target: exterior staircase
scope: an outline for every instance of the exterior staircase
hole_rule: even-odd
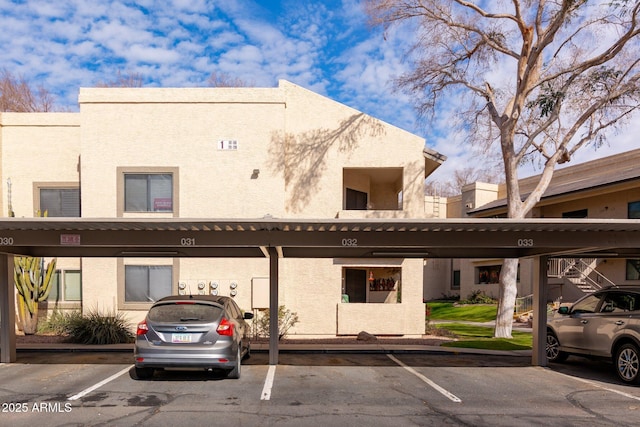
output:
[[[569,292],[568,290],[562,291],[556,295],[553,303],[547,303],[548,315],[551,310],[558,308],[560,304],[567,295],[570,297],[569,301],[575,301],[582,294],[586,294],[591,293],[608,286],[617,286],[613,282],[596,269],[602,260],[597,258],[554,258],[548,260],[548,276],[550,284],[562,284],[574,290]],[[533,315],[533,294],[525,296],[516,299],[516,304],[514,314],[514,319],[520,320]]]
[[[560,279],[566,284],[571,284],[584,293],[590,293],[608,286],[617,286],[613,282],[599,272],[597,267],[603,259],[595,258],[558,258],[549,260],[548,269],[548,278]]]

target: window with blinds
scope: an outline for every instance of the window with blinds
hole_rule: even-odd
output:
[[[48,217],[80,217],[80,188],[40,188],[40,206],[39,208],[42,213],[47,212]]]
[[[125,302],[154,302],[161,298],[172,294],[172,266],[125,265]]]
[[[144,174],[136,173],[134,174],[125,174],[124,179],[124,186],[125,208],[126,212],[173,212],[173,178],[172,174]]]

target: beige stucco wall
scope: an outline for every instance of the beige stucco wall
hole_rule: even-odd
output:
[[[35,204],[34,183],[79,183],[80,125],[79,115],[74,113],[0,113],[0,128],[2,147],[2,199],[3,215],[7,215],[7,179],[11,180],[12,193],[11,198],[12,206],[16,217],[34,217],[38,208]]]
[[[484,205],[497,199],[498,191],[498,185],[480,182],[476,182],[471,184],[466,185],[462,188],[461,201],[461,212],[459,213],[459,217],[466,217],[468,211],[469,211]]]
[[[233,93],[227,88],[204,88],[198,91],[170,89],[129,90],[109,89],[81,89],[80,96],[83,134],[82,139],[82,170],[83,202],[83,217],[117,216],[117,167],[175,167],[179,168],[178,216],[198,218],[258,218],[268,214],[280,218],[284,212],[283,184],[276,162],[282,147],[272,136],[284,126],[285,105],[281,95],[274,89],[242,89]],[[224,139],[237,140],[238,150],[218,150],[217,142]],[[254,169],[261,170],[256,179],[252,179]],[[89,191],[94,188],[101,188],[101,192]]]
[[[394,217],[424,217],[424,140],[283,80],[278,88],[266,89],[247,88],[165,89],[80,89],[82,207],[83,217],[137,217],[154,218],[172,216],[187,218],[259,218],[268,214],[278,218],[335,218],[343,208],[343,167],[370,168],[386,167],[403,168],[403,210],[382,213]],[[341,304],[342,286],[342,266],[329,259],[281,259],[280,264],[280,304],[299,315],[300,322],[289,334],[296,336],[332,336],[338,333],[357,333],[364,330],[374,333],[421,335],[424,331],[424,310],[422,304],[422,261],[410,260],[402,264],[403,304]],[[228,294],[228,284],[232,279],[238,283],[236,299],[242,309],[250,311],[252,278],[269,276],[268,259],[179,259],[174,266],[174,279],[196,286],[198,281],[219,281],[221,295]],[[174,172],[177,189],[174,213],[122,213],[122,173],[129,171],[163,171]],[[122,298],[123,278],[117,266],[127,263],[149,264],[145,259],[112,259],[83,259],[83,282],[86,304],[120,308],[135,323],[145,315],[144,305],[124,303]],[[218,150],[217,144],[220,139],[237,140],[238,150]],[[394,324],[381,315],[384,309],[401,321]],[[381,198],[395,197],[396,188],[392,188]],[[356,217],[362,218],[375,212],[355,212]],[[171,265],[171,260],[157,261]]]
[[[640,150],[634,150],[629,152],[600,159],[584,164],[574,165],[555,171],[553,181],[556,190],[561,193],[541,200],[528,216],[535,218],[562,218],[564,213],[587,209],[588,219],[624,219],[628,218],[628,203],[640,201],[640,187],[636,179],[588,189],[580,189],[580,182],[593,179],[601,175],[605,177],[620,171],[628,171],[637,167],[640,157]],[[501,198],[505,197],[505,186],[480,183],[475,183],[464,187],[462,194],[448,199],[447,217],[454,218],[466,216],[467,206],[476,208]],[[475,291],[480,290],[490,295],[497,296],[499,291],[497,284],[477,284],[475,278],[475,268],[480,265],[501,265],[502,260],[464,260],[459,260],[461,273],[461,297],[465,298]],[[608,259],[606,263],[599,263],[598,270],[618,285],[640,284],[640,281],[630,281],[625,278],[625,260]],[[518,284],[518,296],[524,296],[533,293],[533,262],[524,258],[520,263],[520,280]],[[446,288],[441,283],[435,263],[428,263],[425,269],[425,298],[429,299],[440,290],[444,293]],[[520,180],[521,193],[529,192],[538,181],[538,177],[531,177]],[[502,213],[503,209],[498,209],[495,213]]]
[[[337,303],[337,317],[338,321],[337,330],[337,335],[355,335],[362,331],[380,335],[397,335],[399,330],[403,330],[405,336],[421,337],[425,331],[425,320],[424,305],[422,301],[422,275],[423,261],[419,259],[405,259],[403,260],[396,260],[402,268],[402,282],[401,303],[396,304],[374,303]],[[380,260],[379,265],[390,265],[394,260]],[[341,265],[358,265],[353,261],[346,261]],[[368,264],[375,264],[375,260]]]
[[[425,218],[423,188],[425,161],[423,139],[283,80],[277,88],[201,88],[195,89],[81,88],[79,113],[0,113],[1,178],[3,186],[10,177],[12,182],[12,203],[16,216],[32,217],[37,207],[37,185],[52,183],[81,186],[81,216],[89,218],[135,217],[144,218],[260,218],[266,215],[279,218],[389,217]],[[423,260],[383,260],[281,259],[280,264],[280,304],[299,315],[300,322],[289,334],[301,337],[359,333],[421,335],[424,331],[424,309],[422,304]],[[197,293],[197,282],[218,282],[220,295],[230,295],[230,281],[238,283],[236,299],[242,309],[252,311],[252,284],[254,279],[269,277],[268,259],[252,259],[83,258],[62,260],[60,265],[82,270],[83,310],[120,311],[134,324],[143,319],[149,304],[124,302],[124,270],[126,265],[172,265],[174,293],[180,281]],[[401,302],[360,304],[342,303],[342,270],[349,265],[388,265],[402,268]],[[174,212],[140,213],[123,212],[123,175],[128,172],[174,174]],[[344,211],[344,168],[367,169],[373,178],[384,168],[395,177],[383,184],[364,185],[377,209],[366,211]],[[220,140],[237,140],[237,150],[219,150]],[[6,212],[7,190],[3,188],[1,205]],[[397,207],[398,192],[402,192],[402,210]]]
[[[1,173],[0,188],[2,212],[3,217],[8,215],[9,204],[8,180],[11,180],[11,206],[16,217],[30,218],[36,216],[39,207],[38,198],[38,187],[43,186],[78,186],[80,179],[79,173],[80,153],[80,119],[77,113],[6,113],[0,113]],[[57,269],[80,269],[80,260],[75,258],[58,258]]]
[[[280,85],[287,99],[286,130],[281,136],[286,146],[286,154],[283,160],[285,181],[287,215],[291,217],[305,217],[334,218],[343,212],[343,168],[403,168],[403,212],[390,212],[390,216],[424,218],[424,158],[422,154],[424,147],[424,139],[383,122],[365,114],[287,82],[281,80]],[[349,212],[364,218],[372,213],[367,211]]]
[[[562,213],[585,209],[588,209],[588,218],[597,219],[603,219],[607,218],[616,219],[624,219],[628,218],[628,202],[640,201],[640,188],[631,188],[621,191],[611,191],[604,194],[599,194],[574,200],[563,201],[552,204],[543,204],[538,210],[540,217],[553,218],[562,217]]]
[[[440,299],[446,296],[459,295],[459,289],[452,289],[452,273],[454,269],[459,263],[459,261],[450,259],[427,259],[424,261],[423,272],[424,281],[423,286],[423,299],[426,301]]]

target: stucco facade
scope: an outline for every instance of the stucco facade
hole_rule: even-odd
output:
[[[528,215],[532,218],[562,218],[623,219],[640,218],[640,149],[556,170],[552,181],[538,204]],[[609,285],[640,285],[639,260],[597,258],[591,259],[552,260],[549,267],[550,298],[571,301],[584,294],[576,285],[587,290]],[[502,263],[501,259],[428,260],[425,269],[425,300],[436,299],[446,295],[460,295],[463,299],[478,291],[494,297],[498,297],[499,289],[496,276]],[[469,217],[485,218],[506,216],[506,185],[474,183],[463,187],[461,195],[447,199],[447,218]],[[518,287],[518,297],[533,294],[533,280],[534,274],[532,260],[520,260]],[[535,176],[519,180],[522,194],[530,192],[539,180]]]
[[[187,89],[81,88],[79,97],[80,113],[0,114],[0,129],[3,183],[11,179],[11,196],[8,187],[3,190],[2,207],[7,213],[9,200],[15,216],[29,217],[42,208],[40,187],[69,188],[72,196],[79,192],[80,216],[88,218],[265,218],[425,218],[424,178],[444,161],[440,154],[425,150],[424,139],[283,80],[276,88],[191,88]],[[285,259],[280,260],[280,304],[299,315],[299,323],[288,334],[294,337],[352,335],[364,330],[374,334],[417,336],[424,334],[423,260]],[[213,292],[233,296],[244,311],[265,309],[264,284],[270,273],[267,258],[246,259],[230,258],[193,259],[141,257],[62,259],[58,306],[124,312],[133,324],[142,319],[151,301],[163,293]],[[65,269],[81,272],[81,301],[65,301]]]

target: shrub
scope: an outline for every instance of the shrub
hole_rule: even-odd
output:
[[[441,293],[442,297],[439,299],[442,301],[457,301],[460,299],[460,295],[451,293]]]
[[[433,325],[429,325],[428,322],[425,328],[425,334],[435,336],[453,338],[457,338],[457,335],[453,332],[450,331],[450,330]]]
[[[287,333],[287,331],[300,321],[296,312],[292,312],[283,306],[279,306],[278,311],[278,323],[279,339],[282,339]],[[258,336],[269,337],[270,315],[268,310],[264,310],[255,320],[256,331]]]
[[[62,312],[55,309],[46,320],[38,323],[38,333],[52,333],[58,335],[67,335],[68,333],[69,325],[73,322],[82,317],[81,312],[77,310]]]
[[[493,297],[487,296],[484,292],[479,290],[475,290],[470,294],[468,298],[459,302],[461,304],[496,304],[497,302]]]
[[[67,331],[71,342],[83,344],[107,344],[128,343],[133,342],[134,335],[131,329],[130,324],[122,313],[114,313],[102,314],[97,310],[93,310],[82,316],[74,317],[68,324]]]

